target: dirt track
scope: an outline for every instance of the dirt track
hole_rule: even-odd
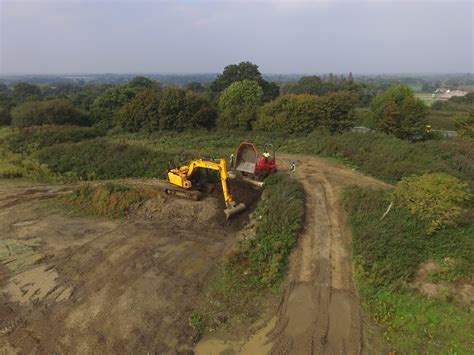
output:
[[[352,279],[352,266],[350,246],[351,240],[351,233],[340,211],[340,193],[342,188],[349,184],[386,188],[386,184],[321,158],[280,155],[280,163],[284,169],[291,158],[296,161],[296,178],[303,183],[306,194],[306,223],[297,248],[291,258],[284,297],[279,310],[277,324],[269,336],[273,342],[271,353],[276,354],[360,354],[362,341],[362,329],[359,300],[356,288]]]

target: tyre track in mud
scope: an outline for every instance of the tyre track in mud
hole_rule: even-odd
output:
[[[295,160],[297,169],[296,177],[303,185],[306,195],[306,220],[297,248],[291,257],[284,295],[278,313],[278,322],[269,337],[273,340],[272,354],[359,354],[362,348],[362,323],[358,293],[352,278],[351,235],[350,229],[345,223],[340,204],[340,194],[343,187],[350,184],[386,189],[388,185],[327,160],[315,157],[280,155],[280,164],[285,171],[290,159]]]

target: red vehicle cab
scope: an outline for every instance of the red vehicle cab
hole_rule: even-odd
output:
[[[273,145],[269,144],[265,145],[265,149],[263,154],[259,154],[255,145],[255,144],[247,142],[242,142],[237,149],[236,154],[235,169],[244,175],[249,176],[257,180],[261,181],[267,176],[277,171],[277,165]]]

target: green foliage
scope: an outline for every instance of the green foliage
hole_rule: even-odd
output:
[[[137,89],[147,89],[155,87],[153,81],[149,79],[142,76],[136,76],[127,83],[127,86]]]
[[[63,197],[61,202],[67,207],[72,209],[76,214],[89,214],[112,218],[125,217],[131,206],[151,198],[158,196],[159,192],[149,189],[133,188],[123,185],[107,183],[96,187],[89,185],[82,186],[72,193]]]
[[[1,103],[0,101],[0,126],[6,125],[10,125],[11,121],[11,116],[10,112],[11,110],[11,106],[5,103]]]
[[[54,100],[42,101],[29,101],[19,105],[14,108],[11,113],[12,118],[11,125],[15,127],[26,127],[34,125],[57,124],[59,125],[66,124],[87,125],[88,119],[84,112],[81,111],[74,107],[70,101],[63,99],[52,99]]]
[[[46,164],[52,172],[59,174],[71,180],[85,180],[108,179],[131,177],[164,177],[167,167],[167,162],[172,159],[171,155],[165,152],[160,154],[141,147],[122,144],[113,144],[100,140],[85,141],[78,143],[69,143],[59,144],[39,150],[35,155],[42,164]]]
[[[117,85],[108,89],[95,99],[91,107],[91,115],[95,124],[104,129],[109,129],[113,127],[116,114],[125,104],[135,97],[137,90],[126,85]]]
[[[159,128],[162,130],[171,130],[182,131],[188,129],[196,128],[200,127],[205,128],[210,128],[215,125],[216,113],[208,100],[204,97],[191,91],[188,91],[178,87],[165,88],[160,94],[159,117]]]
[[[425,238],[425,231],[429,223],[412,214],[406,209],[394,206],[384,219],[381,218],[390,203],[391,192],[352,186],[345,189],[343,195],[343,204],[352,228],[352,240],[353,256],[359,289],[364,308],[369,312],[373,320],[381,326],[385,340],[393,350],[404,352],[421,352],[448,353],[465,352],[469,346],[469,336],[473,318],[469,311],[451,304],[445,300],[430,300],[407,291],[406,283],[412,280],[420,263],[430,259],[441,260],[448,258],[456,261],[450,272],[450,278],[471,277],[474,272],[474,220],[468,220],[464,226],[449,226],[433,233],[430,238]]]
[[[257,108],[261,105],[263,96],[263,90],[256,81],[246,80],[234,82],[221,93],[219,100],[219,107],[221,114],[218,123],[220,127],[228,129],[238,129],[249,130],[256,118]]]
[[[274,100],[264,105],[260,110],[257,121],[254,126],[255,130],[294,133],[310,132],[315,128],[318,122],[320,112],[317,107],[318,99],[316,96],[304,94],[300,95],[289,94],[281,96]]]
[[[304,195],[302,187],[299,183],[285,175],[270,175],[265,181],[265,187],[264,198],[255,213],[257,217],[256,237],[243,242],[243,250],[245,257],[251,261],[251,267],[252,271],[262,285],[266,287],[273,287],[278,285],[283,278],[289,254],[296,244],[298,235],[302,227],[304,212]]]
[[[46,126],[37,126],[22,128],[14,132],[3,139],[0,139],[0,142],[5,143],[6,147],[13,152],[20,153],[27,153],[49,146],[56,144],[70,142],[77,142],[88,139],[95,138],[101,135],[98,130],[90,127],[64,126],[44,125]]]
[[[225,67],[223,73],[217,77],[217,79],[211,83],[210,89],[217,93],[221,92],[227,88],[235,82],[247,80],[252,81],[256,81],[263,90],[263,100],[266,102],[276,98],[279,94],[279,87],[274,83],[270,83],[264,80],[258,68],[258,66],[250,62],[240,62],[242,63],[229,65]]]
[[[134,132],[145,129],[151,132],[159,129],[160,109],[160,100],[157,92],[152,89],[146,89],[140,93],[134,98],[126,104],[124,106],[116,116],[116,122],[124,129],[130,132]]]
[[[431,259],[439,260],[448,257],[458,261],[456,269],[459,274],[468,275],[474,271],[474,220],[466,221],[464,225],[454,226],[449,226],[432,234],[430,238],[426,238],[426,230],[430,223],[414,215],[402,207],[395,205],[385,218],[381,218],[390,203],[392,192],[356,187],[345,188],[343,199],[343,205],[348,214],[353,233],[352,245],[354,258],[358,267],[359,272],[368,284],[393,288],[399,288],[412,279],[416,272],[416,268],[421,262]]]
[[[408,86],[401,85],[395,85],[377,96],[372,102],[371,107],[377,127],[384,132],[393,134],[398,137],[404,139],[412,138],[416,135],[422,135],[426,132],[427,114],[427,108],[421,100],[416,98]]]
[[[385,288],[377,288],[366,284],[359,278],[358,283],[364,309],[370,313],[371,317],[382,329],[383,340],[388,344],[389,350],[395,353],[466,354],[472,353],[472,344],[474,340],[471,331],[474,326],[474,318],[471,311],[458,307],[443,299],[428,299],[422,296],[407,291],[401,292],[393,292]]]
[[[198,312],[193,312],[189,318],[189,322],[191,326],[197,333],[199,337],[204,331],[206,326],[206,321],[204,315]]]
[[[474,141],[474,105],[470,110],[468,114],[459,114],[454,117],[454,121],[457,132],[463,137],[469,139],[473,139]]]
[[[429,223],[428,234],[432,234],[436,230],[449,224],[453,224],[457,222],[463,211],[463,205],[468,201],[471,196],[468,185],[456,178],[444,173],[432,173],[414,177],[407,177],[402,179],[397,185],[393,193],[393,199],[396,204],[405,208],[419,218]]]
[[[342,132],[354,126],[355,116],[355,109],[357,102],[357,98],[355,94],[347,91],[337,91],[339,92],[330,93],[326,95],[319,97],[317,102],[319,121],[319,127],[327,129],[332,133]]]
[[[29,100],[38,100],[41,96],[41,91],[39,87],[35,85],[30,84],[26,82],[19,82],[13,86],[12,91],[12,96],[13,100],[17,103],[22,103]]]

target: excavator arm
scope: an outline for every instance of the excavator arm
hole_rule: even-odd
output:
[[[227,171],[226,162],[223,158],[217,161],[218,162],[199,159],[191,161],[189,164],[168,171],[168,179],[171,184],[181,187],[185,189],[189,189],[193,187],[190,179],[196,169],[201,168],[213,170],[218,172],[222,187],[226,208],[224,212],[228,218],[233,215],[242,211],[247,207],[243,204],[236,204],[231,195],[230,192],[227,181]]]

